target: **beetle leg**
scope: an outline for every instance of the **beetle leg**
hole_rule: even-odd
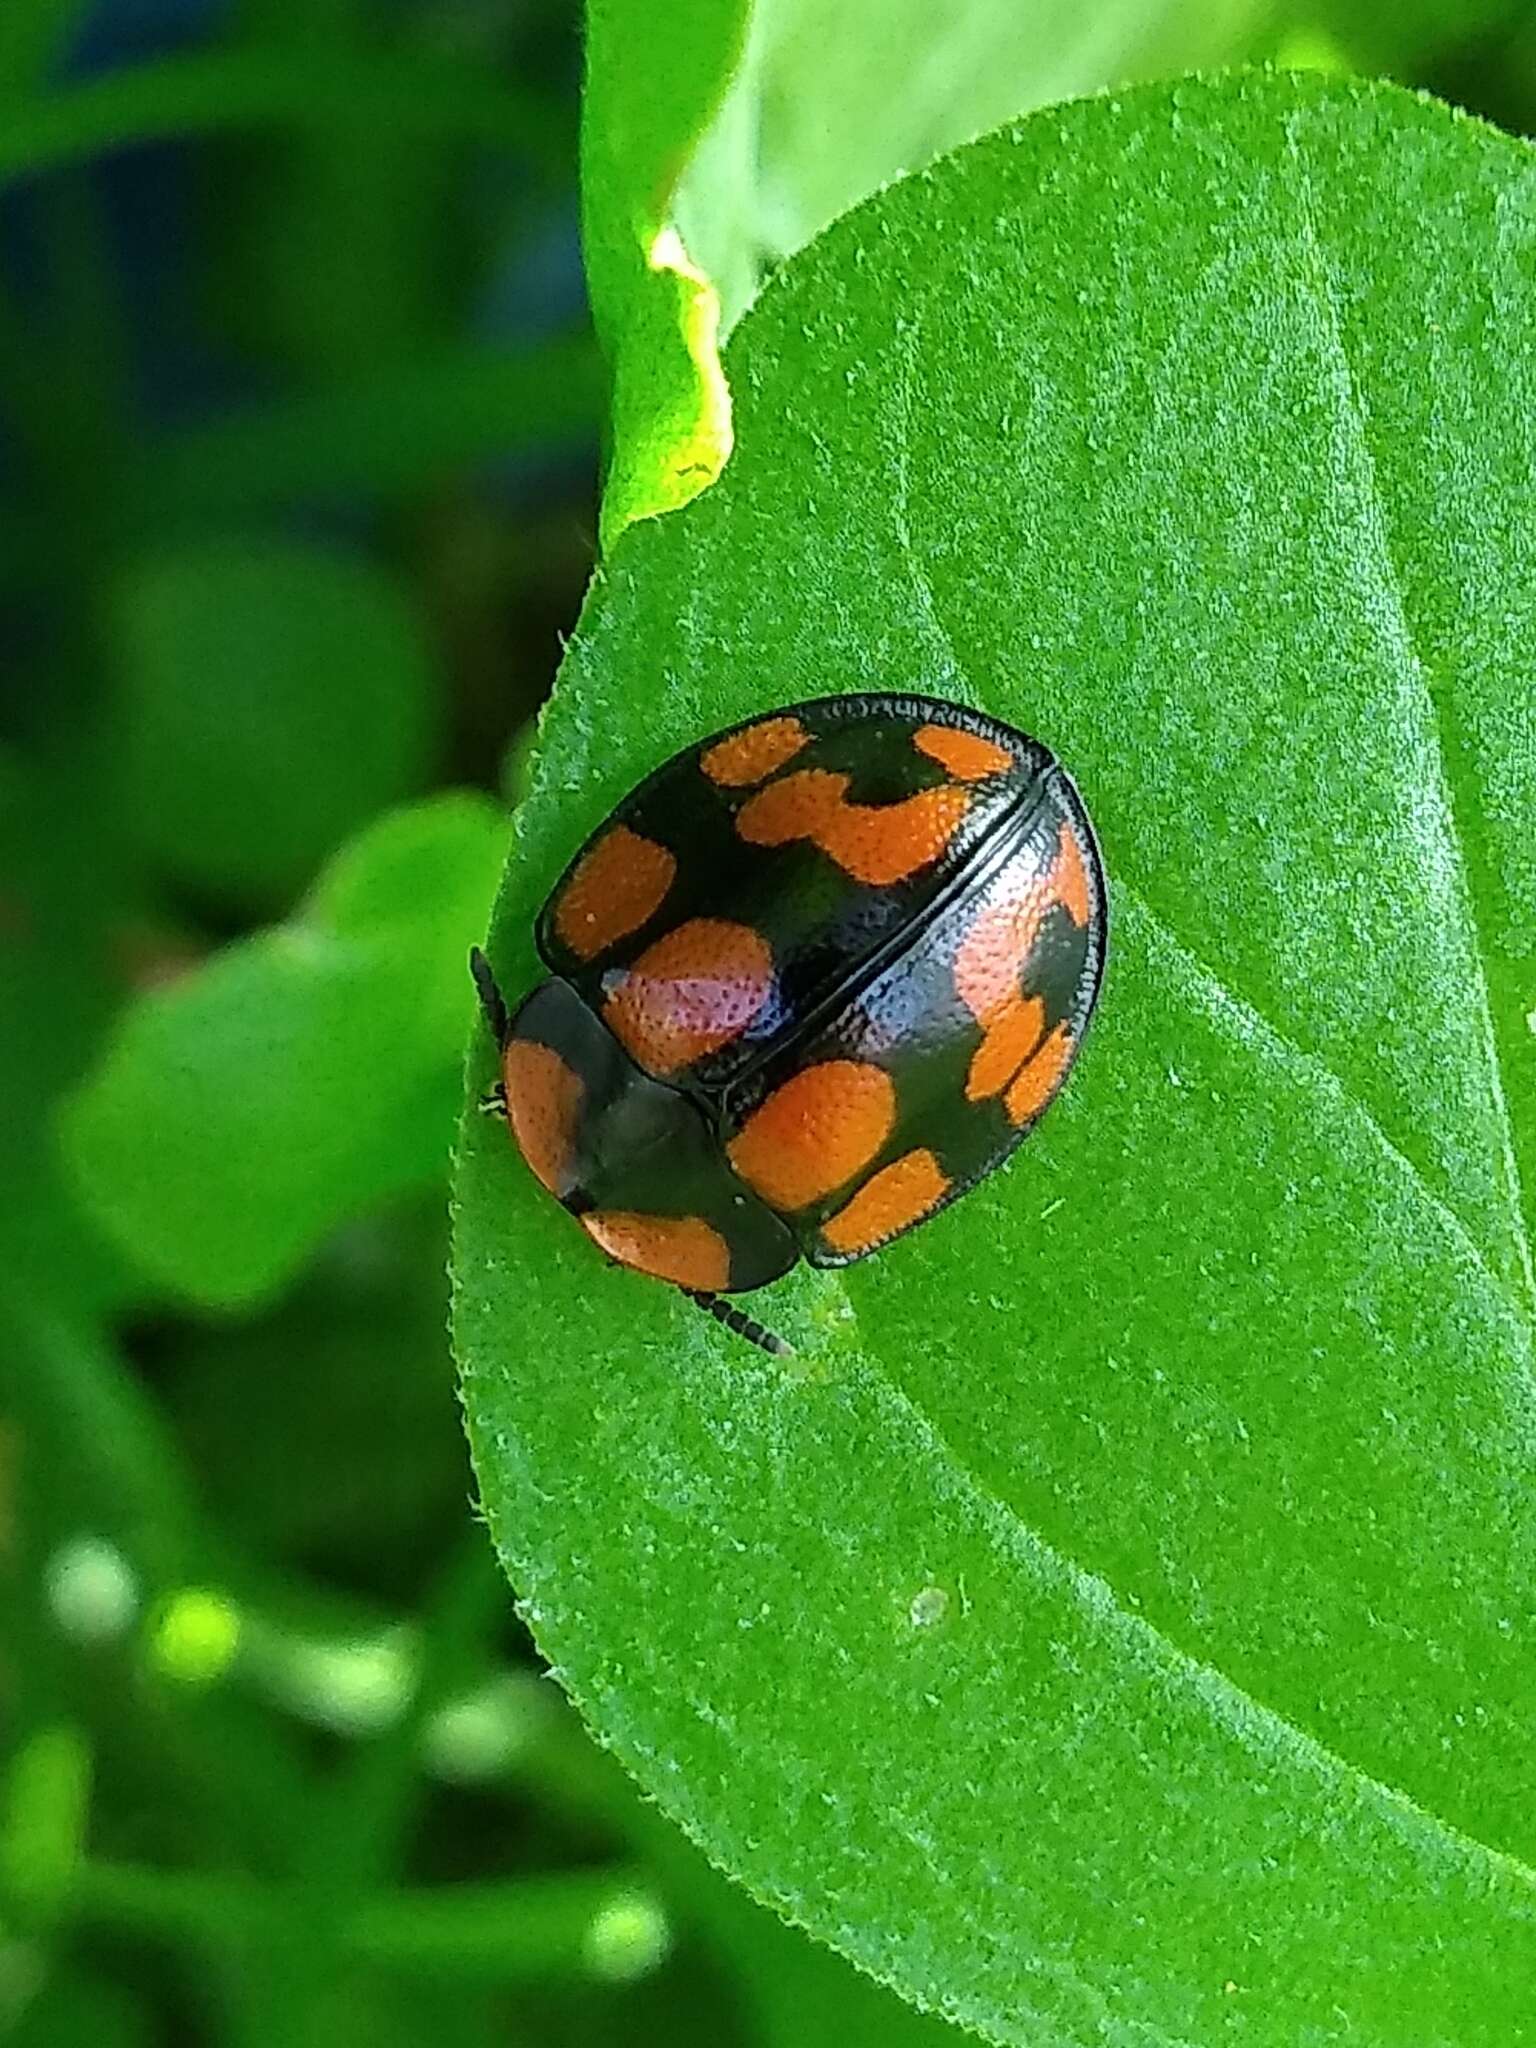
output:
[[[498,1049],[504,1048],[510,1029],[509,1012],[486,956],[479,947],[472,947],[469,956],[469,966],[486,1021]]]

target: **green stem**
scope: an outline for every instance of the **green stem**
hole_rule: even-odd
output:
[[[303,393],[181,434],[150,457],[144,488],[146,517],[158,524],[250,511],[309,497],[413,492],[435,477],[495,456],[596,435],[604,403],[604,373],[592,338],[582,333],[518,351],[481,346],[461,348],[364,376],[333,390]]]
[[[192,1490],[162,1418],[130,1366],[100,1330],[49,1306],[0,1292],[0,1409],[18,1422],[24,1451],[23,1488],[46,1487],[52,1499],[84,1503],[84,1527],[116,1541],[143,1581],[147,1604],[185,1583],[222,1576],[212,1542],[200,1526]],[[308,1779],[296,1746],[272,1719],[221,1688],[193,1697],[160,1687],[135,1688],[124,1699],[128,1719],[182,1781],[188,1813],[214,1819],[223,1833],[271,1868],[285,1852],[308,1809]],[[40,1511],[30,1525],[48,1529],[48,1515]],[[28,1559],[29,1570],[41,1570],[41,1556]]]
[[[79,1920],[122,1934],[162,1941],[176,1947],[227,1947],[271,1939],[283,1921],[283,1897],[251,1880],[225,1878],[203,1871],[162,1871],[135,1865],[89,1862],[77,1872],[71,1904]]]
[[[0,1403],[18,1422],[57,1496],[91,1503],[94,1528],[117,1539],[157,1592],[187,1578],[199,1565],[194,1506],[179,1458],[153,1402],[102,1330],[9,1289],[0,1298]]]
[[[587,1945],[594,1920],[619,1897],[651,1894],[644,1874],[628,1866],[484,1884],[465,1884],[376,1895],[344,1911],[337,1927],[342,1958],[392,1970],[508,1984],[582,1976],[587,1972]],[[281,1942],[301,1899],[296,1895],[204,1872],[167,1872],[141,1866],[97,1862],[86,1865],[76,1877],[72,1904],[80,1921],[118,1934],[161,1941],[178,1948],[226,1950]]]
[[[358,1744],[333,1788],[328,1788],[314,1819],[301,1869],[308,1881],[327,1896],[358,1895],[383,1883],[396,1863],[400,1844],[421,1791],[418,1757],[422,1728],[432,1712],[485,1667],[488,1640],[511,1599],[484,1531],[476,1524],[467,1529],[434,1592],[424,1620],[417,1656],[418,1679],[408,1708],[386,1733]]]
[[[7,107],[0,119],[0,185],[135,143],[282,127],[329,133],[349,129],[380,148],[402,134],[440,135],[523,151],[546,175],[564,175],[572,159],[571,141],[553,106],[494,74],[434,58],[376,55],[326,59],[315,53],[263,49],[189,54],[162,59]]]
[[[595,1918],[617,1899],[628,1895],[655,1896],[644,1872],[619,1868],[602,1872],[582,1871],[496,1883],[458,1885],[375,1896],[352,1912],[345,1931],[346,1945],[353,1954],[378,1966],[506,1983],[586,1975],[586,1945]]]

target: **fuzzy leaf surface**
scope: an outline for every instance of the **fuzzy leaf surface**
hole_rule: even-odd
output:
[[[595,1729],[721,1866],[886,1982],[1005,2043],[1505,2048],[1536,2039],[1536,1840],[1531,1193],[1536,1179],[1536,779],[1536,158],[1528,147],[1393,89],[1250,74],[1052,109],[891,188],[790,261],[731,341],[739,445],[715,489],[626,538],[594,593],[549,715],[490,944],[509,996],[536,979],[532,916],[572,851],[642,772],[727,721],[822,691],[919,688],[978,703],[1047,739],[1079,780],[1104,840],[1115,930],[1101,1014],[1063,1101],[1007,1170],[883,1255],[839,1276],[801,1271],[750,1303],[798,1347],[789,1365],[747,1350],[662,1286],[605,1267],[485,1118],[467,1121],[458,1181],[457,1339],[484,1505],[541,1646]]]

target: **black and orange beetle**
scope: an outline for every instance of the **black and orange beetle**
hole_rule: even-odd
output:
[[[675,1284],[730,1327],[772,1352],[788,1347],[720,1296],[764,1287],[803,1258],[822,1268],[858,1261],[934,1214],[999,1165],[1040,1119],[1068,1074],[1096,1002],[1106,953],[1106,891],[1095,835],[1077,789],[1045,745],[959,704],[883,692],[820,699],[756,718],[680,753],[645,780],[583,846],[541,912],[535,936],[550,975],[510,1013],[482,954],[471,957],[476,983],[502,1058],[502,1082],[488,1106],[504,1113],[528,1167],[612,1260]]]

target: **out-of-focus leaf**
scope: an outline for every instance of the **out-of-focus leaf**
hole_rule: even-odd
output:
[[[394,1586],[414,1584],[456,1523],[468,1486],[445,1331],[445,1234],[440,1191],[424,1203],[359,1220],[336,1234],[291,1294],[260,1317],[193,1326],[169,1336],[161,1374],[191,1466],[219,1507],[221,1527],[252,1553],[385,1594]]]
[[[64,1907],[80,1861],[89,1805],[91,1766],[89,1749],[80,1731],[67,1723],[34,1729],[10,1754],[0,1786],[0,1903],[25,1925],[46,1925]]]
[[[151,2019],[144,2000],[125,1984],[90,1975],[78,1962],[68,1972],[57,1971],[38,1990],[7,2035],[8,2048],[59,2048],[64,2044],[90,2043],[90,2048],[144,2048],[150,2040]]]
[[[82,1536],[109,1544],[134,1576],[143,1575],[153,1590],[165,1590],[192,1567],[199,1551],[194,1497],[176,1453],[169,1425],[124,1355],[100,1326],[47,1300],[36,1300],[12,1284],[0,1287],[0,1410],[20,1437],[13,1479],[25,1514],[27,1539],[36,1552],[78,1541]]]
[[[1072,97],[1261,55],[1308,68],[1383,70],[1402,78],[1429,50],[1475,35],[1509,16],[1504,0],[1413,0],[1387,7],[1378,0],[1323,0],[1316,6],[1268,0],[1094,0],[1034,0],[1026,6],[959,0],[938,9],[924,0],[756,0],[747,55],[681,183],[677,211],[689,247],[720,288],[727,330],[755,294],[763,270],[800,248],[827,223],[886,183],[1004,120]]]
[[[0,10],[0,94],[17,97],[36,88],[51,70],[63,52],[84,6],[84,0],[8,0]]]
[[[79,1204],[58,1162],[52,1119],[58,1101],[86,1067],[129,980],[154,953],[133,875],[110,814],[111,784],[87,740],[78,734],[72,752],[58,760],[38,760],[0,751],[0,1083],[0,1278],[24,1281],[31,1294],[88,1314],[119,1302],[126,1286],[125,1266]]]
[[[542,1649],[585,1713],[654,1797],[749,1888],[909,1995],[1006,2042],[1505,2047],[1536,2040],[1536,1822],[1531,1195],[1536,1185],[1536,923],[1536,151],[1401,91],[1255,74],[1087,101],[1032,117],[884,192],[787,264],[730,346],[740,442],[719,484],[688,508],[630,533],[586,614],[549,714],[491,947],[511,1000],[534,981],[533,914],[569,855],[639,775],[712,728],[818,691],[922,688],[988,708],[1049,741],[1081,783],[1103,836],[1115,932],[1101,1016],[1063,1101],[1009,1169],[867,1265],[791,1275],[752,1305],[799,1348],[791,1364],[751,1351],[664,1287],[605,1267],[486,1118],[466,1126],[458,1191],[456,1330],[483,1503]]]
[[[1516,19],[1520,1],[1500,0],[1310,0],[1310,5],[1290,7],[1299,26],[1319,26],[1333,33],[1361,70],[1378,70],[1402,77],[1434,51],[1467,42]]]
[[[730,401],[717,355],[718,293],[677,232],[676,194],[692,150],[721,103],[745,44],[749,0],[686,0],[661,14],[636,0],[589,0],[582,133],[583,237],[594,319],[612,370],[611,445],[600,527],[606,548],[629,523],[683,505],[716,477],[730,450]]]
[[[1317,72],[1329,75],[1349,75],[1356,69],[1344,48],[1328,30],[1315,24],[1288,31],[1281,37],[1274,51],[1274,62],[1279,69]]]
[[[518,454],[595,442],[602,403],[601,365],[589,335],[516,351],[478,346],[424,359],[250,410],[187,432],[157,453],[149,486],[151,506],[163,518],[187,520],[220,513],[246,513],[289,501],[417,493],[468,468]]]
[[[80,1197],[148,1274],[179,1293],[214,1305],[249,1301],[275,1290],[335,1223],[440,1171],[450,1137],[459,1063],[473,1007],[465,953],[481,932],[506,844],[506,819],[488,799],[452,794],[385,816],[340,855],[299,918],[225,949],[198,970],[140,1000],[69,1107],[64,1133]]]
[[[121,581],[115,615],[123,694],[123,769],[130,818],[146,851],[177,879],[203,891],[268,905],[285,901],[337,844],[381,808],[413,792],[429,766],[435,712],[432,668],[420,627],[400,592],[380,569],[363,560],[263,538],[202,542],[140,563]]]
[[[1059,100],[1174,72],[1231,61],[1251,50],[1274,18],[1269,0],[1092,0],[1031,0],[1025,5],[999,5],[997,0],[955,0],[939,10],[925,0],[761,0],[752,60],[737,89],[755,102],[757,262],[777,260],[799,248],[832,218],[901,174],[1010,117]]]

